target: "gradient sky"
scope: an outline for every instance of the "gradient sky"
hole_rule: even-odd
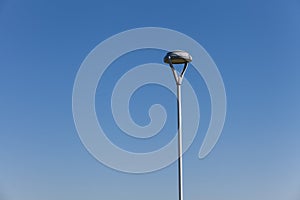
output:
[[[184,195],[187,200],[205,199],[210,200],[298,200],[300,196],[300,37],[300,0],[285,1],[281,0],[251,1],[232,0],[224,1],[160,1],[156,0],[148,1],[131,0],[127,1],[76,1],[0,0],[0,195],[0,200],[83,200],[107,199],[111,200],[128,199],[132,200],[177,199],[177,165],[175,164],[156,172],[137,175],[119,172],[106,167],[91,156],[80,141],[72,118],[72,90],[76,74],[83,60],[92,49],[102,41],[115,34],[129,29],[148,26],[163,27],[179,31],[193,38],[203,46],[215,61],[222,75],[226,89],[228,103],[226,123],[221,137],[215,148],[207,158],[199,160],[197,155],[209,120],[209,96],[200,77],[194,76],[192,68],[186,74],[187,78],[200,78],[197,95],[200,99],[202,125],[194,143],[184,156]],[[174,97],[165,90],[159,87],[145,88],[133,95],[131,111],[134,119],[140,124],[147,123],[145,104],[158,101],[151,94],[154,90],[165,95],[162,105]],[[140,64],[150,62],[160,62],[164,52],[151,50],[128,54],[126,61],[133,60]],[[108,136],[117,144],[132,151],[146,151],[154,147],[144,141],[143,145],[133,145],[123,137]],[[109,77],[109,73],[118,73],[114,69],[123,58],[116,61],[105,79],[107,86],[103,88],[99,86],[96,98],[113,87],[114,79]],[[109,110],[104,110],[98,117],[108,120],[110,116]],[[166,108],[173,117],[175,102]],[[109,130],[114,126],[113,122],[104,122]],[[170,140],[170,135],[166,135],[162,141]],[[96,106],[102,105],[99,99]],[[176,129],[169,125],[168,130]],[[177,120],[171,117],[171,122]],[[133,67],[137,63],[131,62]]]

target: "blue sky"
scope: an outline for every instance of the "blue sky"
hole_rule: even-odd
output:
[[[186,199],[231,200],[249,199],[296,200],[300,195],[300,105],[300,78],[300,38],[300,4],[298,0],[284,1],[280,0],[270,1],[240,1],[236,0],[222,1],[113,1],[34,1],[0,0],[0,169],[0,200],[65,199],[111,199],[177,199],[177,164],[156,172],[137,175],[122,173],[104,166],[90,155],[80,141],[72,118],[72,90],[76,74],[82,62],[89,52],[100,42],[117,33],[134,28],[151,26],[168,28],[182,32],[198,41],[207,51],[215,61],[222,75],[226,89],[227,99],[227,114],[226,123],[220,140],[209,156],[203,160],[199,160],[197,156],[209,118],[209,95],[200,76],[197,95],[201,97],[201,113],[202,125],[193,144],[184,157],[184,187]],[[147,118],[140,117],[145,113],[143,101],[148,104],[158,101],[151,94],[147,95],[147,91],[165,94],[162,105],[173,97],[161,88],[152,87],[135,94],[132,103],[132,114],[139,124],[147,123]],[[160,51],[148,51],[128,55],[127,60],[136,59],[139,64],[150,62],[159,62]],[[117,144],[133,151],[146,151],[154,147],[146,142],[133,148],[127,138],[110,137]],[[105,88],[99,87],[97,95],[111,88],[114,81],[108,77],[104,78],[110,84]],[[101,118],[109,119],[109,110],[104,110],[104,114],[98,113]],[[192,67],[185,76],[192,78]],[[106,128],[110,129],[114,124],[107,122]],[[161,141],[167,141],[171,137],[166,135]],[[170,105],[167,109],[172,115],[173,109]],[[168,126],[171,131],[175,128]],[[99,101],[96,106],[101,106]]]

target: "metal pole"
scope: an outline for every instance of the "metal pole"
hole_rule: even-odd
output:
[[[181,108],[181,83],[178,83],[177,81],[177,106],[178,124],[178,178],[179,196],[179,200],[183,200],[183,188],[182,163],[182,125]]]

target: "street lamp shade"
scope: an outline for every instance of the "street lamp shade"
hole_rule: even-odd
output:
[[[164,58],[164,62],[170,64],[170,60],[171,62],[171,64],[181,64],[188,63],[192,61],[192,56],[188,53],[184,51],[180,50],[174,50],[176,51],[168,52]]]

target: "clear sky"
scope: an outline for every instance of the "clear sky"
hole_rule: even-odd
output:
[[[0,200],[83,200],[107,199],[111,200],[128,199],[132,200],[177,199],[177,167],[175,163],[166,168],[152,173],[135,175],[119,172],[106,167],[91,156],[80,141],[74,123],[72,113],[72,91],[76,74],[83,60],[92,49],[102,41],[115,34],[129,29],[149,26],[169,28],[184,33],[193,38],[203,46],[215,61],[223,78],[227,96],[227,116],[225,126],[219,142],[209,156],[202,160],[198,160],[198,152],[210,119],[209,96],[203,82],[199,81],[197,96],[201,98],[201,126],[194,142],[184,156],[184,194],[187,200],[195,199],[218,200],[298,200],[300,196],[300,39],[300,0],[285,1],[281,0],[251,1],[232,0],[224,1],[211,0],[179,1],[139,1],[135,0],[121,1],[76,1],[0,0],[0,196]],[[147,111],[144,106],[159,101],[146,92],[156,92],[163,96],[161,103],[167,105],[166,110],[171,113],[171,121],[175,122],[174,111],[175,102],[167,104],[174,97],[163,88],[154,86],[150,89],[145,86],[133,96],[131,103],[133,117],[139,124],[147,124]],[[132,151],[142,152],[154,149],[161,144],[154,141],[132,142],[120,134],[108,136],[115,143]],[[164,52],[149,50],[127,55],[127,61],[135,59],[138,64],[150,62],[160,62]],[[97,107],[101,106],[101,93],[112,88],[115,82],[114,75],[121,59],[112,65],[112,69],[104,79],[107,83],[107,87],[99,87],[96,95]],[[98,115],[99,119],[104,118],[107,129],[113,130],[114,123],[108,121],[112,118],[107,105]],[[187,71],[186,77],[193,79],[193,69]],[[172,137],[160,135],[164,143]],[[169,123],[166,130],[175,130]]]

